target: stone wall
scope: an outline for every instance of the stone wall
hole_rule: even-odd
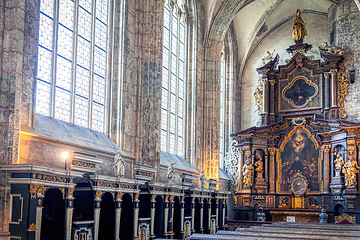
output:
[[[344,63],[345,70],[349,73],[351,71],[355,71],[355,82],[351,84],[350,83],[348,96],[345,99],[345,111],[348,116],[346,120],[359,122],[360,118],[360,79],[360,47],[359,43],[360,35],[360,13],[356,3],[352,0],[340,0],[337,6],[334,5],[329,8],[329,43],[333,46],[342,46],[347,51],[344,55],[345,60]]]

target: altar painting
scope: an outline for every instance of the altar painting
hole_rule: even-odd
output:
[[[281,146],[283,150],[280,154],[278,161],[278,182],[280,186],[280,192],[287,192],[291,190],[290,186],[292,178],[296,173],[300,173],[308,179],[310,191],[319,191],[319,163],[318,165],[319,157],[319,151],[316,146],[318,145],[315,139],[311,139],[310,132],[306,129],[302,127],[299,127],[294,129],[288,134],[288,138],[286,138]]]

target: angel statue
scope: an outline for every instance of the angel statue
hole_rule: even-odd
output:
[[[359,171],[360,168],[355,160],[351,155],[345,164],[344,164],[342,172],[344,173],[346,177],[346,181],[345,186],[354,187],[356,187],[357,183],[356,178],[357,178],[356,174],[360,172]]]
[[[174,162],[170,164],[168,168],[167,176],[168,180],[169,183],[173,183],[174,181],[175,165],[177,164]]]
[[[121,155],[120,151],[118,151],[115,156],[114,159],[114,163],[115,175],[121,177],[125,175],[126,164],[124,160]]]
[[[207,180],[205,176],[204,171],[205,170],[202,170],[200,176],[200,188],[204,188],[205,184],[206,186]]]

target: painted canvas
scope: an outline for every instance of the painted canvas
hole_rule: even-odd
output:
[[[319,191],[318,172],[319,171],[318,166],[319,150],[317,150],[315,144],[312,139],[309,138],[308,134],[303,128],[299,128],[294,132],[293,132],[291,137],[284,147],[284,151],[280,154],[281,160],[281,176],[280,191],[290,191],[290,185],[292,178],[296,173],[300,173],[308,179],[309,183],[309,187],[311,191]]]

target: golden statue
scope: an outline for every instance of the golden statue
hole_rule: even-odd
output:
[[[293,28],[293,37],[295,41],[299,41],[304,39],[307,34],[306,27],[305,29],[305,24],[301,17],[300,16],[301,12],[300,9],[297,9],[296,15],[297,15],[294,21]]]
[[[345,164],[344,164],[342,172],[344,173],[346,177],[346,181],[345,186],[351,186],[356,187],[357,183],[356,178],[356,174],[360,172],[359,171],[360,168],[355,160],[351,155]]]
[[[262,178],[263,168],[263,163],[261,155],[258,155],[257,160],[254,165],[255,169],[255,170],[257,173],[257,178]]]
[[[251,187],[252,185],[252,180],[254,168],[251,163],[250,159],[248,158],[246,161],[246,162],[242,169],[243,179],[243,184],[247,187]]]

